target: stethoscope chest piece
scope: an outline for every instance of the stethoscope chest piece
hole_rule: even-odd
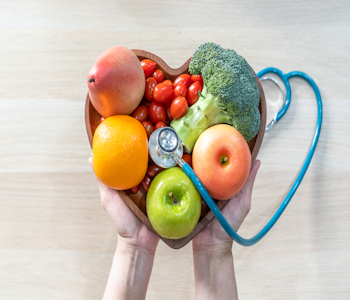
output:
[[[168,168],[176,166],[178,159],[181,159],[183,152],[183,148],[182,143],[174,129],[170,127],[166,127],[157,129],[153,132],[149,139],[149,152],[152,159],[156,164],[164,168]]]

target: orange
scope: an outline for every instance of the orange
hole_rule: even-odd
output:
[[[146,132],[141,123],[132,117],[125,115],[116,115],[105,119],[96,129],[93,140],[93,164],[95,173],[99,180],[107,186],[113,189],[120,190],[130,189],[140,183],[146,174],[148,163],[148,141]]]

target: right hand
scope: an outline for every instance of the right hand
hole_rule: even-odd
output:
[[[214,253],[223,252],[223,254],[227,253],[231,253],[232,249],[233,240],[226,232],[216,218],[215,218],[201,231],[193,238],[192,242],[194,255],[204,253]],[[222,212],[225,218],[235,231],[237,231],[249,212],[251,207],[251,197],[254,183],[257,172],[261,164],[259,160],[256,160],[251,170],[246,183],[240,192],[227,203],[223,209]]]

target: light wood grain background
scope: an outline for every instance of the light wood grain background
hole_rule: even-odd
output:
[[[324,106],[323,127],[317,150],[303,182],[283,216],[269,234],[258,244],[247,249],[234,244],[233,251],[240,299],[349,299],[350,287],[350,138],[350,1],[122,1],[14,0],[0,2],[0,113],[0,299],[100,299],[102,295],[117,242],[117,235],[100,203],[98,189],[87,159],[91,153],[84,126],[84,105],[87,73],[100,53],[110,46],[118,45],[150,51],[161,57],[172,67],[179,67],[202,42],[211,41],[235,50],[247,59],[255,71],[274,65],[284,71],[301,70],[312,76],[320,88]],[[263,162],[254,187],[252,210],[239,232],[244,236],[252,236],[268,221],[285,195],[308,151],[316,121],[316,105],[312,89],[300,79],[291,79],[293,98],[288,113],[265,138],[258,158]],[[173,250],[160,242],[146,299],[195,299],[191,244],[180,250]],[[264,83],[270,117],[278,94],[272,84]]]

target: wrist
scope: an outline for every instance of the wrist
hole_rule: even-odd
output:
[[[134,256],[136,255],[141,256],[147,256],[150,258],[155,256],[156,248],[157,247],[147,248],[141,247],[129,241],[129,240],[118,235],[118,242],[116,252],[118,252],[122,254]]]
[[[210,268],[218,268],[223,262],[232,261],[233,264],[233,255],[232,250],[231,248],[223,247],[210,247],[210,250],[209,248],[198,250],[193,250],[193,257],[194,263],[198,266],[200,265],[201,267]]]
[[[113,262],[106,288],[103,300],[118,299],[145,299],[154,259],[154,254],[148,250],[129,243],[120,237],[113,260]]]
[[[196,295],[197,299],[205,300],[214,299],[220,299],[224,300],[229,299],[237,299],[237,290],[234,271],[233,256],[231,248],[217,246],[199,250],[193,252],[194,271]]]
[[[232,244],[233,244],[232,240],[230,241],[219,241],[216,243],[207,243],[209,244],[204,243],[198,244],[194,243],[192,244],[193,252],[193,256],[196,257],[205,257],[203,258],[210,257],[231,257],[232,255]]]

